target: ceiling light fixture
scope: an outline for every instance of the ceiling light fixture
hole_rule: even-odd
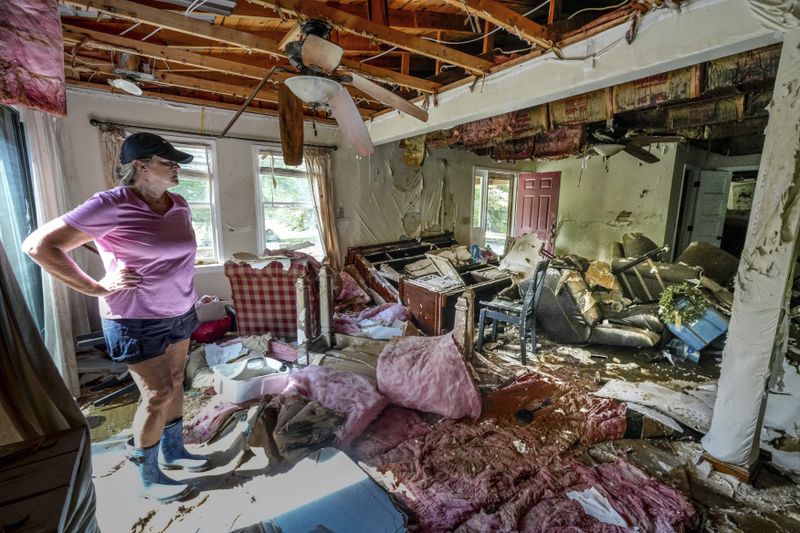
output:
[[[324,77],[300,75],[287,78],[284,82],[295,95],[305,102],[311,104],[324,104],[339,93],[342,87],[338,82]]]
[[[109,84],[115,88],[119,89],[133,95],[138,96],[142,96],[142,89],[137,85],[133,82],[127,79],[121,78],[114,78],[116,79],[109,80]]]

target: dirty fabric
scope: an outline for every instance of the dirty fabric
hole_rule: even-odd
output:
[[[418,412],[404,408],[389,406],[381,414],[353,444],[354,454],[359,457],[372,457],[386,452],[406,440],[424,435],[431,430],[431,425],[424,421]]]
[[[394,303],[387,303],[377,306],[368,308],[361,312],[358,317],[358,321],[366,320],[370,320],[374,322],[382,322],[387,324],[391,324],[398,320],[403,322],[407,321],[411,318],[411,314],[408,308],[400,304]]]
[[[528,374],[509,386],[492,393],[485,398],[481,417],[477,422],[444,420],[426,432],[418,423],[411,426],[420,433],[388,448],[373,438],[369,444],[357,443],[358,456],[396,497],[416,513],[423,531],[450,531],[469,520],[482,510],[498,509],[514,499],[520,485],[550,464],[555,462],[577,443],[586,444],[623,437],[626,427],[624,404],[588,396],[589,383],[582,382],[575,372],[564,368],[565,379],[537,374]],[[520,516],[529,509],[523,505],[515,511]],[[371,429],[364,438],[370,439]]]
[[[302,459],[325,447],[333,445],[336,438],[336,431],[344,421],[345,417],[337,412],[327,409],[317,402],[297,396],[284,396],[262,402],[258,407],[258,412],[252,424],[246,443],[249,448],[262,448],[268,458],[270,471],[286,471]]]
[[[437,414],[455,419],[464,417],[477,418],[481,411],[480,396],[468,370],[462,354],[453,339],[452,333],[441,337],[400,337],[390,342],[382,352],[378,360],[377,377],[379,389],[392,404]]]
[[[56,0],[3,0],[3,22],[0,26],[0,103],[11,105],[17,104],[33,109],[61,116],[66,115],[66,99],[60,17]]]
[[[350,372],[335,370],[327,367],[309,366],[291,375],[289,384],[284,395],[299,394],[307,398],[317,401],[326,408],[342,413],[346,416],[346,421],[337,432],[339,445],[347,447],[354,438],[358,437],[388,404],[387,399],[379,393],[373,380],[361,375]]]

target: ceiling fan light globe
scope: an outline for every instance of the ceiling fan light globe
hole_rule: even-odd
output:
[[[621,144],[598,144],[593,146],[593,150],[603,157],[610,157],[622,151],[626,147]]]
[[[130,94],[137,96],[142,96],[142,89],[137,85],[131,81],[121,78],[114,78],[116,79],[109,80],[109,84],[115,88],[122,90]]]
[[[311,104],[322,104],[326,103],[332,98],[339,93],[342,87],[338,82],[327,78],[315,76],[300,75],[291,77],[286,79],[285,83],[294,94],[306,103]]]

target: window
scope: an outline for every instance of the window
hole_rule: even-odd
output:
[[[304,162],[298,166],[287,166],[278,148],[256,148],[257,190],[259,198],[259,241],[260,249],[278,249],[288,247],[296,247],[318,259],[323,259],[324,253],[318,229],[318,221],[313,194]],[[300,246],[308,242],[310,246]]]
[[[512,218],[515,174],[506,172],[476,168],[474,172],[472,212],[473,242],[481,246],[489,246],[495,253],[502,255],[505,251],[506,238],[512,234]]]
[[[196,235],[197,247],[196,264],[213,264],[221,262],[221,241],[219,229],[218,202],[217,184],[214,178],[214,153],[213,146],[199,143],[193,143],[169,139],[177,149],[188,153],[194,156],[192,162],[181,166],[179,177],[180,185],[170,190],[186,198],[191,210],[193,227]]]
[[[22,242],[37,226],[33,196],[33,186],[30,175],[22,125],[16,112],[8,107],[0,106],[0,239],[25,300],[40,331],[43,331],[44,320],[42,279],[39,267],[25,255],[20,248]]]

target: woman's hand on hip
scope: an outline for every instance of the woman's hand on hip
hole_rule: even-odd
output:
[[[98,287],[93,296],[103,297],[124,290],[136,289],[143,278],[131,267],[124,267],[109,273],[102,279],[97,282]]]

